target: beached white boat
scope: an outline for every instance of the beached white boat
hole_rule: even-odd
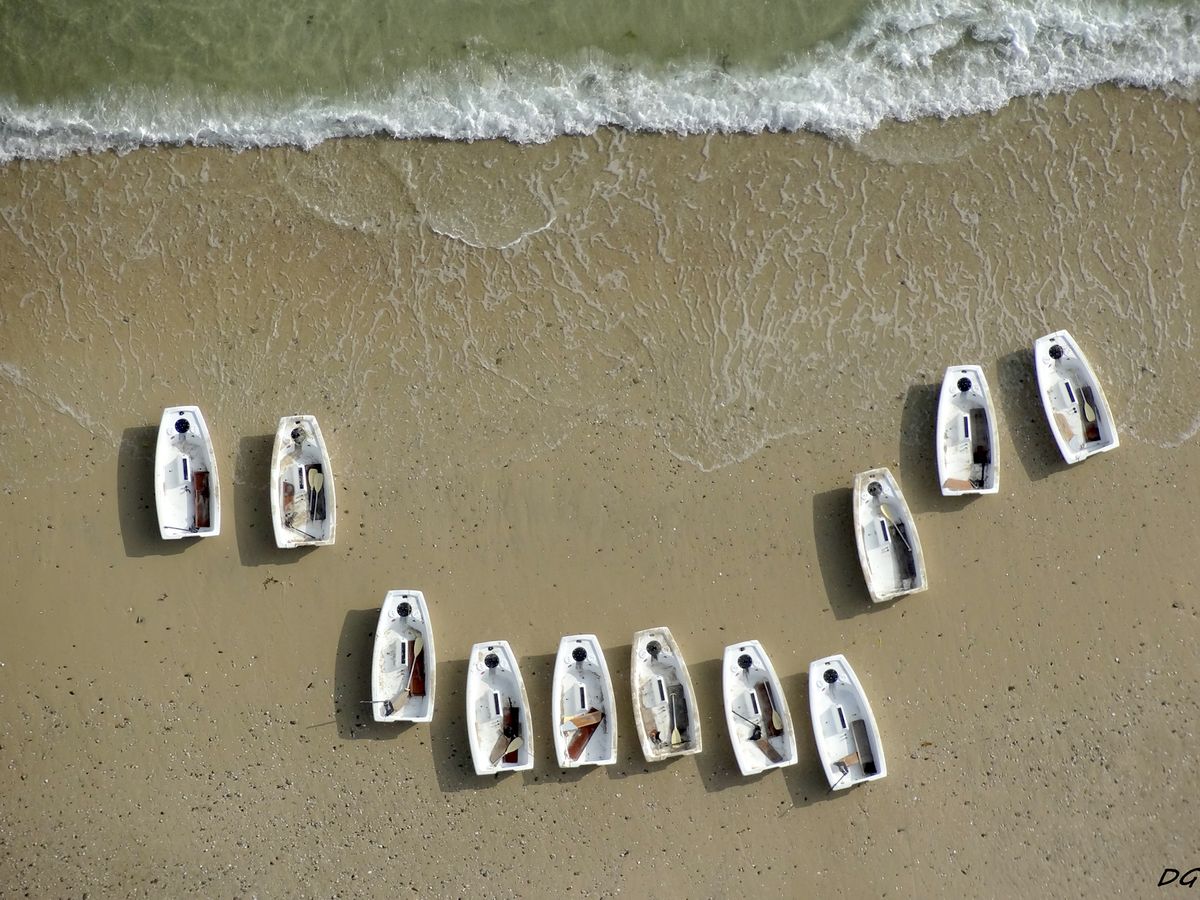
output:
[[[669,629],[664,626],[640,631],[634,635],[631,653],[631,684],[635,722],[643,753],[647,761],[658,761],[672,757],[701,753],[702,747],[701,728],[693,686],[685,663]]]
[[[1061,330],[1037,339],[1034,344],[1035,368],[1042,402],[1049,425],[1064,459],[1069,463],[1077,463],[1090,456],[1115,449],[1119,444],[1116,425],[1102,387],[1084,354],[1067,331]]]
[[[388,592],[381,608],[375,634],[371,678],[373,719],[378,722],[430,722],[434,712],[436,661],[435,643],[427,605],[422,592],[413,590],[393,590]]]
[[[533,732],[528,699],[516,658],[506,641],[493,641],[474,644],[468,659],[466,699],[467,730],[476,775],[533,769],[534,760]]]
[[[862,782],[883,779],[887,774],[884,753],[874,716],[865,693],[853,670],[843,655],[835,655],[811,662],[809,670],[809,702],[815,741],[825,774],[832,789],[841,790]]]
[[[780,682],[768,657],[758,641],[748,641],[726,647],[723,658],[723,689],[726,720],[735,756],[742,775],[752,775],[768,769],[793,765],[797,760],[797,747],[793,723]]]
[[[163,539],[171,540],[189,537],[211,537],[219,534],[221,519],[220,492],[216,459],[207,425],[197,406],[177,406],[164,409],[157,437],[154,469],[155,475],[155,498],[160,534]]]
[[[928,583],[922,549],[915,524],[898,484],[887,468],[879,468],[856,474],[853,491],[853,512],[857,547],[866,584],[874,602],[881,602],[926,590]]]
[[[603,652],[595,635],[583,634],[562,637],[559,645],[552,685],[552,698],[555,746],[559,764],[566,769],[586,765],[607,765],[616,762],[618,723],[611,681]]]
[[[998,442],[995,413],[989,388],[981,367],[972,365],[953,366],[946,370],[939,397],[936,424],[936,451],[939,481],[942,494],[948,496],[971,494],[993,494],[998,492]]]
[[[334,478],[323,436],[315,416],[297,415],[281,419],[277,430],[272,458],[271,481],[272,518],[277,546],[281,549],[334,544],[336,529],[336,508]]]

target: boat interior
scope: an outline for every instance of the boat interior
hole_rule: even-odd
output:
[[[1064,358],[1056,363],[1055,370],[1057,377],[1046,391],[1055,426],[1065,444],[1075,453],[1103,446],[1110,442],[1112,423],[1107,420],[1107,412],[1097,402],[1094,389],[1087,371],[1078,360]]]
[[[604,680],[595,662],[590,659],[582,662],[575,662],[565,668],[561,684],[561,710],[563,735],[567,742],[566,753],[568,759],[576,763],[597,763],[611,760],[614,750],[608,714],[608,699],[605,695]]]
[[[649,676],[643,679],[639,691],[639,707],[644,730],[654,752],[660,752],[664,755],[688,750],[693,744],[693,739],[685,687],[680,681],[675,667],[651,663]]]
[[[194,425],[181,418],[190,427],[182,433],[176,425],[176,433],[171,437],[170,448],[174,452],[161,473],[162,489],[159,506],[160,524],[168,529],[195,534],[211,531],[213,525],[214,485],[210,478],[207,446]]]
[[[429,701],[427,692],[426,651],[423,633],[406,618],[395,618],[389,622],[379,644],[379,682],[376,686],[377,698],[383,700],[381,713],[385,717],[419,717],[427,714]]]
[[[286,447],[279,464],[280,511],[283,526],[296,543],[329,541],[333,526],[333,512],[329,502],[330,491],[327,482],[327,463],[319,445],[300,425],[293,432],[294,438]],[[296,431],[303,431],[299,438],[295,437]]]
[[[901,516],[901,506],[892,499],[885,486],[884,493],[864,500],[862,536],[875,593],[880,596],[913,589],[919,586],[919,576],[916,556],[907,522]],[[885,503],[892,521],[882,513]]]
[[[995,483],[996,471],[993,464],[994,455],[986,409],[979,402],[972,402],[969,397],[960,395],[954,402],[955,413],[947,418],[942,436],[943,488],[961,491],[990,489]]]
[[[755,660],[749,668],[739,663],[744,671],[735,676],[742,682],[739,689],[732,691],[729,700],[733,718],[740,724],[734,726],[735,737],[746,748],[752,747],[761,755],[763,767],[785,763],[790,752],[786,732],[787,724],[776,702],[775,693],[766,670]]]

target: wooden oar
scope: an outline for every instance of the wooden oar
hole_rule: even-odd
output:
[[[510,736],[511,726],[502,729],[500,734],[489,756],[490,765],[497,765],[504,756],[520,748],[523,744],[523,740],[519,734],[514,734]]]
[[[564,717],[564,726],[570,725],[577,729],[596,724],[602,721],[604,717],[604,712],[599,710],[593,710],[571,717]]]
[[[309,487],[313,497],[312,507],[310,511],[310,518],[317,518],[316,513],[320,506],[321,494],[323,487],[323,473],[319,470],[312,470],[309,476]],[[320,518],[324,518],[323,514]]]
[[[760,708],[769,708],[771,729],[777,734],[781,734],[783,730],[783,722],[781,716],[777,710],[775,701],[769,683],[765,681],[756,685],[756,694],[758,695]]]
[[[900,538],[905,547],[911,552],[911,547],[904,534],[898,526],[890,509],[885,503],[880,502],[880,510],[883,517],[893,529]]]
[[[769,743],[769,738],[762,737],[754,743],[771,763],[778,763],[783,761],[783,757],[775,747]]]
[[[670,695],[671,707],[671,745],[675,746],[682,743],[682,738],[676,722],[675,701],[675,696],[672,692]]]
[[[417,657],[423,649],[423,637],[418,634],[414,641],[412,653],[409,660],[409,670],[405,685],[390,701],[394,710],[399,710],[406,704],[409,697],[414,670]]]
[[[771,743],[768,738],[762,735],[762,726],[734,710],[730,710],[737,716],[753,726],[753,730],[747,739],[752,743],[773,763],[781,762],[783,758]]]
[[[1080,395],[1083,414],[1085,421],[1089,424],[1094,424],[1097,420],[1096,412],[1094,408],[1087,398],[1087,393],[1082,389]]]
[[[567,756],[571,761],[577,761],[600,726],[598,721],[578,728],[574,733],[566,750]]]
[[[1091,393],[1091,387],[1083,386],[1080,391],[1081,409],[1084,421],[1085,440],[1090,442],[1100,440],[1100,430],[1098,422],[1097,412],[1088,398]]]

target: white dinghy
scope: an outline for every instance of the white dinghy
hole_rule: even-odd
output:
[[[631,683],[635,721],[642,750],[647,761],[660,761],[671,757],[698,754],[702,748],[701,729],[693,686],[685,663],[669,629],[664,626],[640,631],[634,635],[631,653]]]
[[[873,602],[882,602],[926,590],[928,583],[920,540],[909,509],[897,482],[887,468],[877,468],[856,475],[853,492],[853,508],[856,542],[864,577]]]
[[[393,590],[388,592],[381,608],[375,635],[371,677],[373,714],[375,722],[430,722],[433,716],[435,692],[436,658],[434,638],[426,602],[422,592],[413,590]]]
[[[989,388],[981,368],[972,364],[947,368],[939,396],[936,424],[936,448],[939,482],[943,496],[998,493],[998,442],[995,413]]]
[[[1077,463],[1095,454],[1114,450],[1119,444],[1116,425],[1102,387],[1084,354],[1067,331],[1061,330],[1037,339],[1034,344],[1035,367],[1042,402],[1049,425],[1063,457],[1067,463]]]
[[[468,660],[466,700],[467,728],[474,767],[477,775],[533,769],[534,761],[533,733],[528,699],[516,658],[506,641],[494,641],[474,644]]]
[[[785,767],[797,763],[797,745],[792,719],[778,678],[768,657],[758,640],[726,646],[723,659],[723,687],[725,715],[735,755],[742,775],[751,775],[773,768]]]
[[[280,549],[334,544],[336,528],[336,506],[333,474],[322,433],[315,417],[306,415],[283,417],[279,423],[274,445],[271,474],[271,505],[276,544]]]
[[[616,762],[618,724],[611,681],[603,652],[595,635],[583,634],[562,637],[559,645],[552,685],[555,747],[560,767],[571,768],[587,765],[607,765]]]
[[[841,790],[862,782],[882,779],[887,775],[885,758],[876,723],[869,702],[853,670],[843,655],[836,655],[811,662],[809,670],[809,704],[815,740],[825,774],[832,790]]]
[[[155,452],[155,498],[160,534],[163,539],[172,540],[188,537],[210,537],[219,535],[221,516],[220,493],[216,459],[207,425],[197,406],[181,406],[165,408],[160,423]]]

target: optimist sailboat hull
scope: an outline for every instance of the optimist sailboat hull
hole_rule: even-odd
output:
[[[725,715],[733,749],[741,774],[749,776],[769,769],[794,765],[797,761],[797,745],[793,723],[781,685],[769,658],[758,641],[748,641],[725,647],[722,666]]]
[[[156,510],[161,537],[167,541],[190,537],[211,537],[219,535],[221,523],[221,499],[217,465],[210,434],[203,416],[197,406],[177,406],[164,409],[158,432],[154,465]]]
[[[631,652],[631,685],[634,719],[643,753],[647,761],[660,761],[673,757],[700,753],[702,749],[701,727],[694,690],[687,667],[669,629],[664,626],[640,631],[634,635]]]
[[[1034,344],[1034,361],[1041,399],[1050,429],[1065,461],[1074,464],[1096,454],[1111,451],[1120,445],[1116,424],[1102,387],[1086,357],[1068,332],[1061,330],[1037,339]]]
[[[862,782],[883,779],[887,773],[885,757],[874,715],[860,682],[844,656],[840,654],[811,662],[809,670],[809,700],[814,736],[824,772],[832,789],[841,790]]]
[[[616,761],[618,723],[611,680],[603,652],[595,635],[583,634],[562,637],[559,645],[552,686],[552,700],[555,748],[560,767],[571,768],[587,765],[609,765]]]
[[[889,601],[907,594],[921,592],[928,588],[924,557],[916,527],[898,483],[887,468],[879,468],[856,474],[853,491],[853,508],[856,543],[865,581],[873,602]]]
[[[411,590],[393,590],[388,592],[381,607],[375,635],[371,676],[373,717],[376,722],[429,722],[433,718],[436,677],[436,656],[433,632],[423,592]]]
[[[977,365],[952,366],[946,370],[939,397],[936,425],[936,453],[940,489],[944,496],[997,493],[999,488],[998,440],[995,414],[990,391],[982,369]]]
[[[474,644],[469,655],[466,695],[466,713],[468,737],[476,775],[496,774],[501,772],[531,770],[534,764],[534,741],[528,698],[515,655],[506,641],[492,641]]]
[[[336,535],[336,503],[334,477],[323,435],[314,416],[296,415],[282,418],[277,429],[272,458],[270,495],[275,541],[280,549],[334,544]]]

